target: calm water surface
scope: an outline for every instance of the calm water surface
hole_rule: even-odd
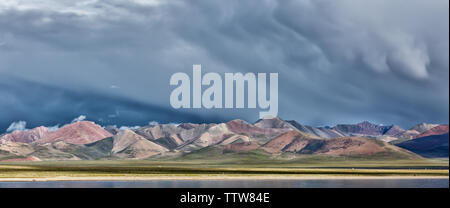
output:
[[[302,179],[298,180],[166,180],[144,181],[64,181],[42,182],[0,182],[0,188],[449,188],[449,179],[318,179]]]

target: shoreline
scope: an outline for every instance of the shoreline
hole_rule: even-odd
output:
[[[141,177],[119,176],[110,176],[88,177],[68,177],[64,176],[60,177],[53,177],[31,178],[0,178],[0,182],[47,182],[70,181],[139,181],[156,181],[173,180],[177,181],[196,180],[200,181],[203,180],[272,180],[343,180],[358,180],[362,179],[367,180],[375,180],[380,179],[387,180],[410,179],[449,179],[449,176],[332,176],[330,175],[320,176],[272,176],[267,176],[149,176]]]

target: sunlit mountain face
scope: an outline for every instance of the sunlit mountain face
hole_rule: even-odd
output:
[[[356,124],[340,124],[333,127],[315,127],[303,125],[295,121],[286,121],[279,118],[261,119],[252,124],[243,120],[237,119],[223,123],[194,123],[164,124],[152,123],[145,126],[109,126],[103,127],[91,121],[83,121],[84,117],[78,117],[71,122],[60,127],[47,128],[43,126],[31,129],[15,130],[0,136],[0,161],[83,160],[107,160],[165,158],[189,160],[196,159],[223,159],[242,158],[257,162],[257,158],[271,158],[271,160],[284,160],[303,156],[360,159],[374,160],[378,159],[389,160],[405,159],[410,160],[418,160],[424,157],[448,157],[448,136],[449,128],[448,124],[429,124],[421,123],[407,130],[402,129],[395,125],[384,126],[371,123],[366,121]]]

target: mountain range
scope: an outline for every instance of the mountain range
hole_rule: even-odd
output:
[[[303,125],[295,121],[286,121],[279,118],[269,118],[259,120],[252,124],[239,119],[217,124],[205,124],[183,123],[178,125],[172,124],[154,124],[132,129],[119,129],[114,126],[102,127],[90,121],[80,121],[68,124],[56,130],[51,130],[43,126],[32,129],[7,133],[0,135],[0,161],[78,160],[119,159],[144,159],[172,157],[179,158],[225,157],[248,153],[264,154],[274,158],[282,158],[306,155],[320,155],[333,157],[377,158],[414,159],[424,157],[448,157],[448,138],[449,126],[445,124],[429,124],[421,123],[407,130],[395,125],[377,125],[366,121],[356,124],[340,124],[333,127],[315,127]]]

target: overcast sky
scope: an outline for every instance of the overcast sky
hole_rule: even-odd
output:
[[[279,72],[279,114],[281,118],[315,126],[334,125],[338,123],[355,123],[365,120],[381,124],[397,124],[407,129],[418,122],[449,123],[449,6],[448,0],[368,0],[364,1],[346,0],[252,0],[246,1],[234,0],[224,1],[196,0],[190,1],[130,0],[0,0],[0,132],[4,131],[15,121],[26,121],[28,129],[40,125],[52,126],[69,122],[81,115],[102,125],[143,125],[151,121],[162,122],[216,122],[239,118],[252,122],[258,119],[258,110],[174,110],[169,103],[170,92],[169,79],[174,72],[192,73],[192,64],[202,64],[203,72]]]

